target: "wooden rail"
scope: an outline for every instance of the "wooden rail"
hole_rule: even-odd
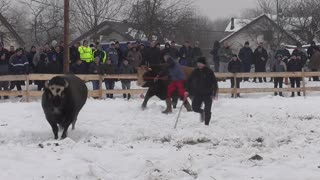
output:
[[[307,77],[320,76],[320,72],[303,72],[299,72],[263,73],[215,73],[217,78],[228,79],[235,78],[233,79],[248,77],[246,78],[263,77],[284,77],[282,78],[298,77],[302,78],[302,87],[298,88],[263,88],[265,87],[259,88],[221,88],[219,89],[219,93],[231,93],[235,94],[240,93],[258,93],[281,92],[302,92],[305,97],[307,91],[320,91],[320,87],[306,87],[305,78]],[[26,96],[26,100],[29,101],[31,97],[42,97],[42,91],[34,91],[30,90],[29,82],[32,81],[42,80],[44,81],[49,80],[53,77],[58,75],[54,74],[30,74],[28,75],[8,75],[0,76],[0,81],[26,81],[26,86],[25,90],[19,91],[0,91],[0,96],[17,96],[19,95]],[[121,80],[126,79],[135,80],[139,79],[137,75],[76,75],[85,81],[91,81],[95,80],[99,81],[99,90],[90,90],[88,94],[89,97],[97,97],[102,98],[104,94],[108,93],[113,94],[120,94],[125,93],[136,94],[140,94],[145,93],[148,89],[143,89],[117,90],[104,90],[102,87],[103,81],[106,79],[114,79]]]

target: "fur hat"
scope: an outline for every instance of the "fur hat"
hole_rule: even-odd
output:
[[[206,66],[206,58],[204,57],[199,57],[197,61],[197,63],[205,64]]]

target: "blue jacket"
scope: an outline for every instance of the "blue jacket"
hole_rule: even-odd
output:
[[[241,48],[241,49],[238,56],[239,56],[239,57],[243,64],[247,65],[251,65],[253,62],[253,52],[251,48],[249,47],[245,47]]]
[[[185,75],[181,68],[180,64],[171,58],[170,57],[167,61],[167,62],[169,65],[168,70],[170,77],[172,81],[178,81],[183,80],[185,79]]]
[[[14,54],[11,58],[10,63],[10,71],[14,74],[25,74],[29,73],[29,63],[27,57],[24,55],[19,56],[15,55]]]

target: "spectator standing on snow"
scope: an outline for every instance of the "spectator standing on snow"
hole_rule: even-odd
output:
[[[293,54],[290,59],[287,65],[287,68],[288,72],[299,72],[301,71],[303,67],[303,63],[301,59],[301,57],[298,57],[294,54]],[[297,87],[298,88],[300,87],[300,83],[301,79],[300,77],[290,77],[289,80],[290,78],[291,87],[293,88]],[[292,92],[291,97],[293,97],[295,96],[295,92]],[[300,92],[297,92],[298,96],[301,96]]]
[[[276,60],[273,65],[273,72],[286,72],[287,70],[286,63],[282,60],[284,60],[283,56],[280,54],[278,54],[276,58]],[[274,88],[283,88],[283,77],[275,77],[274,80]],[[280,97],[281,96],[283,96],[282,92],[279,92]],[[275,92],[274,95],[277,96],[278,94],[279,93]]]
[[[241,48],[238,56],[241,61],[242,65],[242,72],[249,73],[251,69],[251,65],[253,64],[253,52],[250,46],[248,41],[246,41],[244,45],[245,46]],[[244,78],[244,81],[249,81],[249,78]]]
[[[128,60],[124,60],[123,62],[123,66],[121,66],[119,73],[122,74],[134,74],[135,72],[135,71],[132,65],[129,64]],[[129,90],[131,86],[131,80],[127,79],[126,81],[126,79],[122,79],[121,82],[123,91],[124,90]],[[131,98],[131,94],[129,92],[128,94],[124,93],[123,96],[123,98],[127,98],[129,100]]]
[[[228,71],[231,73],[237,73],[241,72],[242,67],[242,63],[241,62],[238,58],[236,54],[234,54],[231,59],[231,60],[228,65]],[[241,78],[236,78],[236,82],[233,77],[232,79],[231,77],[231,88],[235,88],[235,87],[239,89],[240,87]],[[240,97],[240,95],[238,92],[236,95],[238,97]],[[231,97],[234,97],[235,95],[235,93],[234,95],[233,92]]]
[[[266,50],[263,46],[263,44],[261,41],[258,46],[254,52],[254,58],[255,72],[266,72],[266,65],[268,58],[268,54]],[[259,81],[261,84],[264,80],[264,82],[267,82],[266,77],[259,77]],[[254,82],[256,82],[256,78],[257,80],[256,76],[253,81]],[[263,81],[261,80],[263,79]]]

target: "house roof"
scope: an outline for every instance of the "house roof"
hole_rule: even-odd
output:
[[[86,38],[91,35],[95,34],[98,36],[100,36],[102,34],[109,34],[113,32],[115,32],[125,37],[129,40],[133,40],[134,39],[133,37],[129,35],[129,29],[132,28],[131,24],[126,22],[120,22],[104,21],[94,28],[86,32],[71,42],[71,45],[75,44],[75,43],[80,41]]]
[[[243,21],[238,21],[237,25],[243,24],[245,25],[244,26],[235,28],[236,30],[224,38],[220,40],[220,42],[224,42],[225,41],[231,37],[248,28],[253,24],[263,18],[266,18],[272,24],[279,29],[294,41],[297,42],[299,41],[290,34],[282,28],[276,23],[271,19],[270,18],[267,14],[263,14],[255,18],[250,21],[249,20],[251,19],[247,19],[249,22],[246,24],[243,23],[245,22]],[[231,27],[231,25],[229,26],[228,24],[229,29]]]
[[[284,17],[286,18],[281,18],[281,21],[285,21],[285,26],[282,28],[287,31],[299,30],[299,27],[307,25],[310,25],[312,22],[312,17],[305,18],[293,17]],[[257,18],[253,18],[245,19],[244,18],[240,19],[234,18],[234,28],[232,29],[231,30],[232,22],[230,21],[225,30],[227,32],[235,32],[242,28]],[[277,20],[277,15],[267,14],[262,14],[261,16],[265,15],[273,21],[276,22]],[[259,18],[260,16],[256,17]]]
[[[23,40],[17,33],[11,25],[1,13],[0,14],[0,20],[2,23],[9,31],[11,33],[21,46],[25,45],[25,42]]]

